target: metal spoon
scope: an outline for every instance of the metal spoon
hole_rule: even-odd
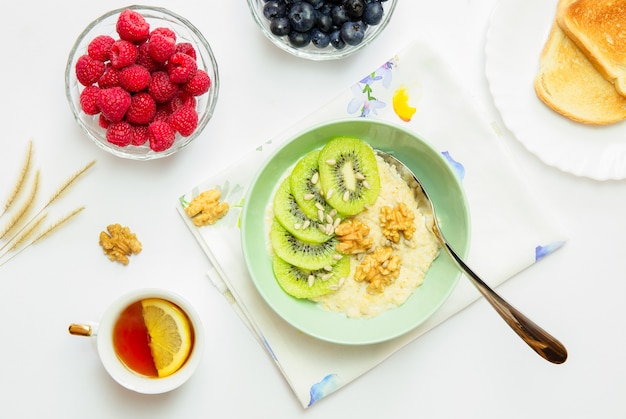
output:
[[[432,231],[447,253],[468,276],[478,290],[508,324],[532,349],[549,362],[560,364],[567,360],[567,350],[559,341],[532,321],[503,299],[472,271],[457,254],[450,245],[441,231],[432,201],[421,183],[415,174],[399,160],[387,153],[376,149],[376,154],[389,164],[395,166],[400,175],[404,177],[409,176],[413,178],[420,187],[433,215]]]

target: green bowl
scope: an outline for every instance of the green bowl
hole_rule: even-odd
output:
[[[273,310],[289,324],[306,334],[332,343],[355,345],[371,344],[386,341],[400,336],[414,329],[424,322],[443,304],[454,289],[462,273],[443,250],[430,268],[422,285],[400,306],[369,318],[350,318],[341,313],[327,311],[313,302],[294,298],[284,292],[275,279],[272,268],[269,239],[269,225],[266,214],[280,180],[286,176],[296,162],[309,151],[320,148],[334,136],[355,136],[367,142],[373,147],[392,154],[410,168],[419,178],[434,203],[443,233],[461,257],[467,256],[470,238],[469,210],[461,183],[443,155],[416,134],[393,124],[367,119],[350,119],[321,124],[306,130],[289,140],[262,165],[246,195],[241,220],[242,248],[246,264],[253,282],[261,296]]]

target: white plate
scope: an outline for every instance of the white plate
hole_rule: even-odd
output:
[[[486,40],[486,75],[492,96],[506,126],[527,149],[545,163],[569,173],[598,180],[626,179],[626,121],[604,126],[592,126],[574,122],[551,110],[536,96],[533,85],[539,66],[539,57],[555,17],[557,0],[500,0],[492,13]]]

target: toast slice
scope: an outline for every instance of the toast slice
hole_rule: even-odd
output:
[[[557,20],[561,28],[577,45],[581,49],[596,68],[606,79],[613,83],[616,89],[621,95],[626,96],[626,0],[576,0],[563,9],[558,15]]]
[[[618,93],[612,84],[603,77],[577,46],[561,29],[555,17],[551,31],[540,56],[539,70],[535,78],[534,85],[537,96],[551,109],[577,122],[596,125],[604,125],[614,123],[626,119],[626,98]],[[559,0],[557,15],[566,7],[575,0]]]

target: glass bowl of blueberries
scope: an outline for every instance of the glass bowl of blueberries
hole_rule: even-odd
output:
[[[368,45],[384,30],[390,20],[396,5],[396,0],[247,0],[254,19],[266,37],[277,46],[295,56],[312,60],[331,60],[343,58],[356,52]]]

